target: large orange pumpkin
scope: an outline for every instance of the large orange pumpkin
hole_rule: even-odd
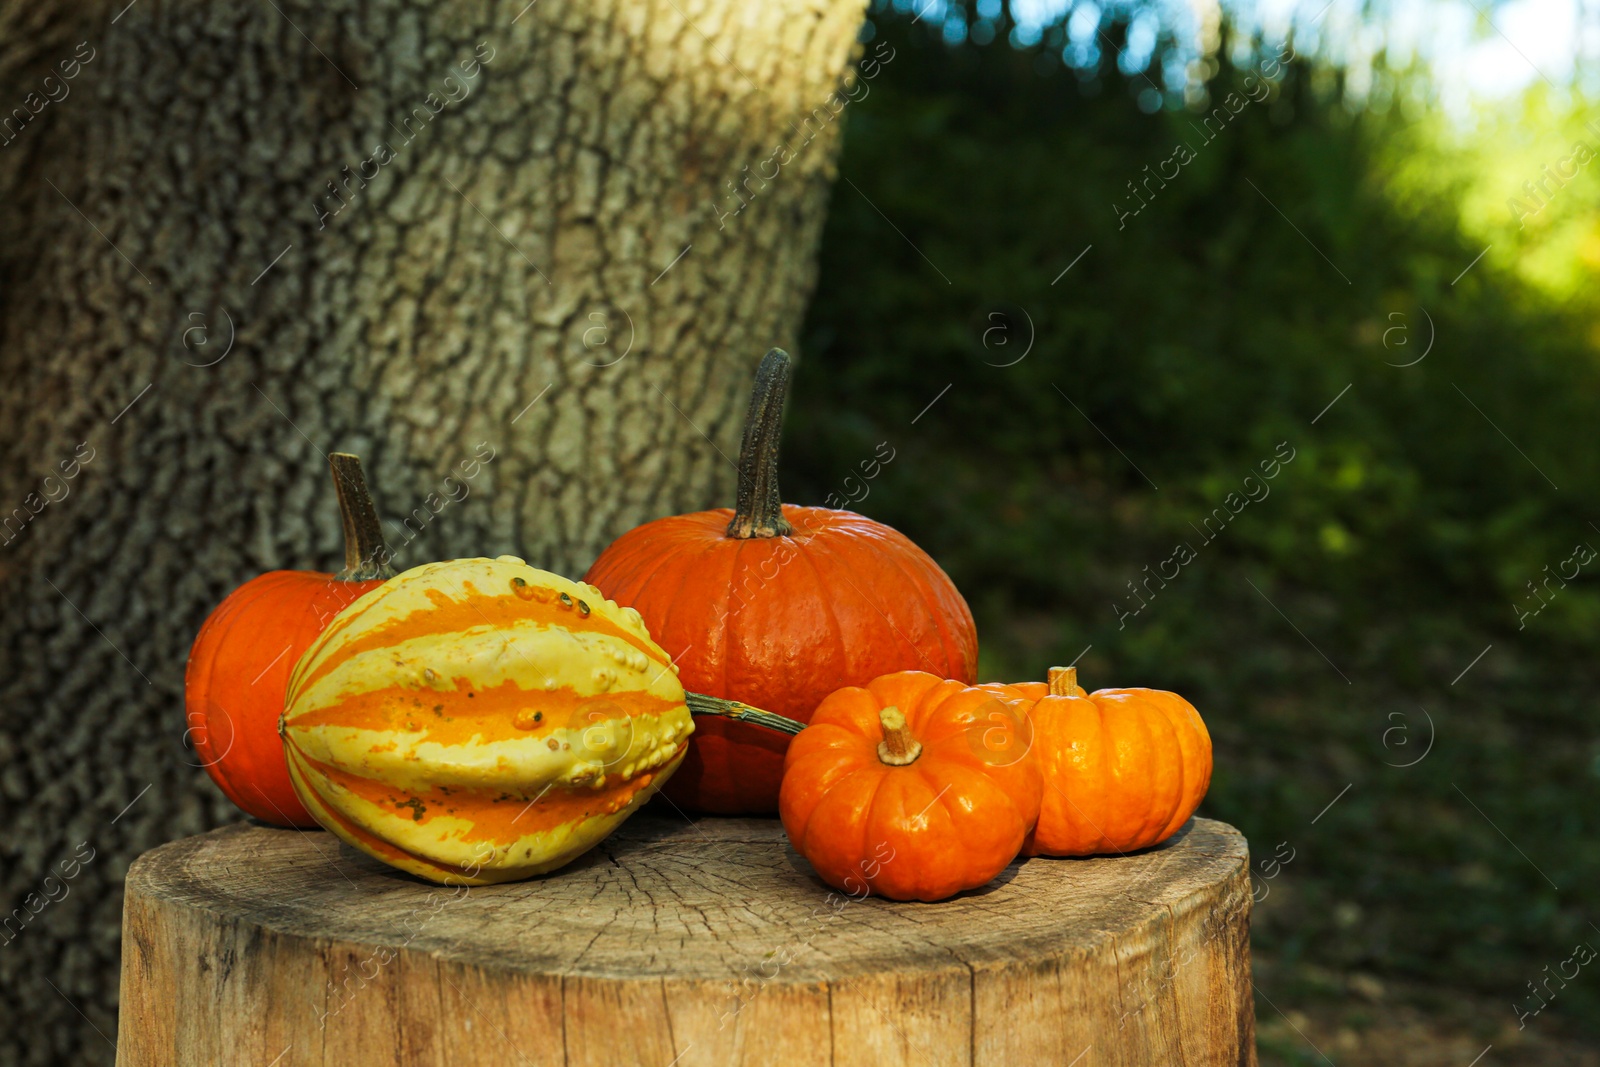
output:
[[[1142,688],[1099,690],[1090,695],[1077,685],[1075,668],[1051,668],[1048,683],[1018,683],[1012,687],[1034,702],[1030,711],[1034,745],[1046,783],[1040,817],[1023,850],[1026,855],[1075,856],[1133,851],[1165,841],[1191,817],[1206,793],[1212,770],[1211,741],[1201,716],[1189,702],[1175,693]]]
[[[975,686],[911,670],[874,679],[865,688],[847,687],[827,697],[788,749],[779,810],[789,840],[827,883],[856,896],[871,892],[894,899],[933,901],[988,883],[1015,858],[1039,812],[1042,786],[1039,766],[1031,751],[1026,698],[1014,688],[998,684]]]
[[[685,688],[751,704],[805,723],[829,692],[899,670],[917,669],[969,683],[976,679],[977,641],[971,613],[953,583],[927,554],[894,529],[849,511],[781,504],[776,476],[783,401],[788,379],[789,357],[775,349],[767,353],[758,370],[740,453],[738,506],[665,518],[645,524],[619,537],[590,568],[584,580],[640,612],[656,640],[675,658]],[[718,718],[700,724],[683,767],[663,790],[668,798],[691,809],[716,813],[769,813],[776,809],[787,735]]]
[[[342,515],[346,544],[346,568],[337,575],[307,571],[274,571],[256,577],[234,591],[209,615],[192,646],[184,679],[187,732],[204,769],[229,799],[247,813],[267,822],[289,826],[317,825],[293,791],[277,727],[294,664],[338,612],[394,573],[357,456],[335,453],[329,457]]]

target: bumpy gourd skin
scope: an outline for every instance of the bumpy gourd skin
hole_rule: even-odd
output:
[[[935,901],[988,883],[1015,858],[1039,811],[1042,783],[1030,743],[1025,697],[1000,683],[973,686],[921,672],[905,671],[874,679],[864,688],[848,687],[831,694],[817,709],[809,727],[794,738],[786,757],[779,812],[790,841],[827,883],[853,895],[875,894],[899,900]],[[905,765],[886,765],[880,746],[885,740],[882,711],[896,708],[920,752]]]
[[[1074,684],[1071,692],[1053,696],[1044,683],[1017,683],[1014,687],[1036,702],[1031,709],[1035,748],[1044,774],[1045,787],[1039,820],[1023,849],[1025,855],[1077,856],[1127,852],[1161,843],[1177,831],[1193,814],[1208,789],[1212,768],[1212,750],[1208,732],[1197,710],[1178,694],[1145,688],[1107,689],[1088,694]]]
[[[447,884],[484,884],[523,878],[560,867],[596,844],[651,795],[681,762],[693,724],[669,656],[652,640],[637,613],[604,599],[595,589],[504,557],[433,563],[405,572],[365,596],[337,617],[296,666],[281,727],[295,790],[318,822],[356,848],[412,874]]]

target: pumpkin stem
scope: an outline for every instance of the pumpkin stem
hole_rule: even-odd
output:
[[[389,563],[390,553],[383,536],[379,519],[370,496],[359,457],[346,453],[331,453],[328,458],[338,498],[345,542],[345,568],[335,576],[340,581],[361,581],[392,578],[397,573]]]
[[[879,718],[884,737],[877,750],[880,761],[891,766],[907,766],[920,757],[923,746],[911,734],[904,714],[895,705],[880,709]]]
[[[805,724],[792,719],[739,702],[693,692],[685,692],[685,701],[693,715],[721,717],[760,726],[790,735],[798,734],[805,728]]]
[[[777,476],[783,409],[790,371],[790,359],[782,349],[773,348],[766,353],[757,370],[744,428],[738,465],[738,487],[735,513],[727,528],[727,536],[740,539],[786,536],[792,532],[791,524],[784,518]]]
[[[1048,686],[1050,695],[1059,696],[1082,696],[1088,694],[1077,684],[1077,673],[1075,667],[1050,667],[1048,673]]]

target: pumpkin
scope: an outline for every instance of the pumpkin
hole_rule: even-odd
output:
[[[345,532],[346,568],[337,574],[291,570],[272,571],[248,581],[224,599],[203,624],[191,649],[185,675],[186,733],[209,776],[234,804],[254,817],[279,826],[315,826],[292,787],[277,727],[292,668],[324,627],[341,610],[394,573],[357,456],[336,453],[329,456]]]
[[[636,612],[604,599],[597,590],[503,556],[426,564],[400,574],[343,611],[309,648],[294,670],[280,726],[294,789],[317,822],[354,847],[390,865],[438,883],[473,886],[522,878],[560,867],[602,840],[681,764],[693,723],[669,656],[652,640]]]
[[[1023,850],[1026,855],[1078,856],[1105,853],[1124,853],[1158,844],[1174,834],[1192,815],[1207,791],[1212,769],[1211,741],[1204,723],[1193,705],[1175,693],[1143,688],[1107,689],[1088,694],[1077,685],[1075,668],[1051,668],[1048,683],[1019,683],[1013,687],[1035,702],[1030,711],[1035,751],[1044,774],[1045,788],[1040,817]]]
[[[1014,688],[998,684],[974,685],[911,670],[876,678],[865,687],[847,687],[828,696],[787,749],[779,809],[788,839],[827,883],[852,895],[874,893],[897,900],[936,901],[989,882],[1015,858],[1039,812],[1043,787],[1038,763],[1031,753],[1026,698]]]
[[[781,504],[776,476],[783,401],[789,374],[789,357],[774,348],[759,366],[739,458],[737,506],[662,518],[625,533],[601,554],[584,577],[608,596],[637,609],[663,647],[673,654],[686,688],[743,702],[804,722],[828,693],[903,669],[919,669],[968,683],[975,681],[977,640],[968,606],[949,578],[928,555],[896,530],[849,511]],[[700,724],[684,766],[664,794],[688,809],[716,813],[770,813],[776,809],[787,736],[737,722],[719,719]]]

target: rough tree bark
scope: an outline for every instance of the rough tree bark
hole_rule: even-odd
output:
[[[1,905],[0,980],[7,1006],[0,1062],[109,1062],[114,1035],[121,880],[133,854],[232,817],[184,739],[180,689],[188,643],[204,616],[233,585],[274,566],[337,568],[339,530],[323,454],[338,449],[363,455],[401,567],[445,556],[510,552],[576,574],[613,535],[642,520],[731,498],[739,416],[754,364],[770,345],[791,347],[807,295],[840,125],[836,90],[849,79],[865,0],[521,0],[483,5],[445,0],[69,3],[0,1],[0,515],[0,656]]]

